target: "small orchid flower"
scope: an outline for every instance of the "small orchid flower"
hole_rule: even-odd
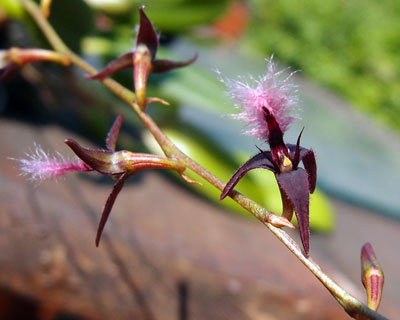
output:
[[[199,183],[190,179],[183,174],[186,168],[183,164],[175,160],[156,155],[140,153],[135,153],[125,150],[119,151],[115,151],[116,143],[120,128],[123,121],[123,116],[121,115],[116,118],[106,138],[106,149],[98,149],[82,147],[74,139],[66,139],[65,142],[72,150],[78,158],[71,160],[67,160],[59,154],[51,155],[46,154],[40,146],[35,145],[35,151],[28,155],[26,159],[10,159],[19,162],[21,174],[30,176],[30,180],[40,182],[45,179],[61,177],[71,172],[97,171],[103,174],[110,175],[117,180],[105,204],[98,228],[95,242],[98,247],[102,233],[115,201],[127,178],[138,171],[145,169],[167,169],[176,171],[187,183]]]
[[[197,183],[187,178],[183,173],[186,167],[176,160],[150,154],[135,153],[125,150],[119,151],[115,151],[116,142],[123,119],[123,115],[119,115],[116,119],[107,136],[106,141],[106,149],[97,149],[82,147],[74,139],[66,139],[65,142],[81,160],[89,167],[101,173],[110,175],[117,180],[106,202],[97,231],[96,240],[96,246],[98,246],[104,228],[114,203],[126,180],[130,176],[140,170],[147,169],[169,169],[178,172],[184,180],[190,183]]]
[[[263,168],[271,171],[275,174],[281,194],[283,206],[282,216],[291,221],[294,211],[297,217],[301,239],[306,257],[309,253],[309,194],[315,190],[317,173],[315,157],[313,151],[300,146],[301,132],[298,137],[296,145],[292,144],[285,144],[283,137],[284,132],[295,119],[288,116],[288,112],[296,105],[296,100],[291,94],[293,87],[287,80],[279,80],[280,72],[275,72],[275,66],[270,59],[266,75],[258,80],[255,88],[242,81],[223,80],[229,89],[229,94],[236,102],[242,112],[233,116],[247,123],[250,127],[245,133],[255,136],[267,142],[270,147],[269,151],[262,150],[257,147],[259,152],[238,169],[229,180],[221,194],[220,200],[224,199],[229,194],[244,175],[252,169]],[[304,169],[299,166],[300,162],[304,164]]]
[[[144,11],[144,6],[139,7],[140,21],[139,28],[136,39],[136,45],[133,50],[122,55],[108,64],[105,68],[95,75],[86,77],[89,79],[103,79],[121,70],[128,68],[133,68],[134,76],[133,74],[136,97],[136,100],[140,107],[144,110],[147,104],[146,97],[146,90],[147,80],[150,72],[157,73],[163,73],[178,68],[186,66],[194,62],[197,58],[197,53],[190,59],[185,61],[177,62],[169,60],[164,60],[156,59],[156,54],[159,43],[159,36],[156,32],[151,22],[145,14]],[[159,99],[151,99],[154,100],[163,101]]]
[[[59,63],[65,65],[69,65],[70,61],[68,57],[63,54],[55,52],[50,50],[40,49],[23,49],[14,47],[6,50],[0,50],[0,82],[7,79],[20,69],[24,65],[28,63],[44,61],[54,62]]]

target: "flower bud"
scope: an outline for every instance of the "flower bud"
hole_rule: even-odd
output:
[[[368,305],[369,308],[377,311],[379,307],[382,297],[384,282],[384,276],[383,271],[378,261],[374,251],[370,243],[366,243],[362,248],[361,255],[362,282],[365,288],[367,293]]]

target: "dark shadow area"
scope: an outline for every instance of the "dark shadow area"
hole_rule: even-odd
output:
[[[0,288],[0,319],[5,320],[20,320],[25,319],[36,320],[40,320],[39,316],[38,318],[39,303],[33,299],[22,296],[15,293],[5,288]]]
[[[183,280],[177,283],[178,299],[178,320],[188,320],[189,318],[188,310],[189,290],[188,285],[186,281]]]

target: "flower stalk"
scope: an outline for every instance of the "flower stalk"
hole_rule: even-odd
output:
[[[44,61],[58,63],[67,66],[70,64],[70,59],[63,54],[54,51],[41,49],[23,49],[14,47],[7,50],[0,50],[0,82],[6,79],[16,72],[20,68],[24,65],[29,63],[38,62]]]
[[[327,275],[322,270],[312,259],[306,258],[297,244],[286,232],[268,223],[267,217],[273,214],[250,199],[232,189],[229,196],[258,219],[298,258],[329,291],[333,296],[342,306],[348,314],[355,318],[359,318],[363,316],[375,320],[383,320],[387,318],[371,309],[356,299],[337,284]],[[141,107],[135,101],[135,94],[131,91],[112,79],[102,79],[103,84],[121,99],[127,103],[158,142],[167,157],[172,157],[183,164],[187,168],[195,172],[221,191],[225,188],[225,183],[178,149],[156,124],[150,116],[143,112]],[[37,5],[31,0],[19,0],[41,29],[55,51],[66,54],[72,63],[84,71],[92,75],[96,74],[98,71],[85,61],[68,49],[49,23],[42,15]]]

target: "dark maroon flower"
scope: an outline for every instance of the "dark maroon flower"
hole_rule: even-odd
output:
[[[163,73],[178,68],[186,66],[194,62],[197,58],[197,53],[189,60],[179,62],[163,59],[156,59],[156,55],[159,43],[159,37],[152,24],[144,12],[144,6],[139,7],[140,17],[140,21],[139,28],[136,39],[136,45],[133,50],[122,55],[108,64],[105,68],[98,73],[92,76],[88,76],[89,79],[103,79],[121,70],[128,68],[133,68],[134,78],[134,83],[137,102],[142,109],[145,109],[146,105],[146,89],[147,79],[150,72],[157,73]]]
[[[183,175],[186,167],[177,160],[151,154],[140,153],[136,153],[125,150],[115,151],[116,143],[120,128],[123,121],[123,115],[117,117],[106,138],[106,149],[92,148],[82,147],[79,143],[72,139],[66,139],[65,142],[72,150],[78,158],[68,160],[59,153],[52,155],[45,152],[40,146],[36,145],[33,151],[26,154],[26,158],[19,159],[9,158],[18,162],[21,174],[29,176],[29,179],[38,183],[44,180],[53,178],[62,177],[71,172],[83,172],[94,171],[112,176],[117,181],[114,186],[105,204],[98,228],[96,238],[96,246],[98,246],[102,233],[115,201],[124,184],[128,177],[141,170],[148,169],[164,169],[176,171],[187,183],[198,183]]]
[[[97,231],[96,240],[96,246],[98,246],[104,228],[114,203],[126,180],[130,176],[140,170],[147,169],[167,169],[177,171],[186,182],[195,183],[184,175],[185,166],[175,160],[151,154],[135,153],[125,150],[119,151],[115,151],[116,142],[123,119],[123,115],[119,115],[116,119],[107,136],[106,141],[106,149],[98,149],[82,147],[74,139],[66,139],[65,142],[73,151],[80,160],[90,168],[103,174],[107,174],[112,176],[117,180],[106,202]]]
[[[270,150],[266,151],[259,149],[260,152],[250,159],[236,171],[226,185],[220,197],[220,201],[229,194],[244,175],[252,169],[263,168],[272,171],[275,175],[281,194],[283,206],[282,216],[291,221],[294,211],[297,217],[301,240],[304,248],[305,256],[309,255],[309,194],[315,190],[317,173],[315,157],[313,151],[300,146],[301,132],[298,137],[297,144],[284,144],[283,133],[293,118],[289,118],[286,114],[293,101],[289,94],[290,87],[286,81],[279,82],[272,63],[270,62],[267,75],[259,80],[257,86],[253,88],[242,82],[223,81],[230,87],[230,94],[242,109],[242,113],[236,116],[254,127],[246,132],[263,138],[269,143]],[[298,166],[302,161],[304,168]]]

